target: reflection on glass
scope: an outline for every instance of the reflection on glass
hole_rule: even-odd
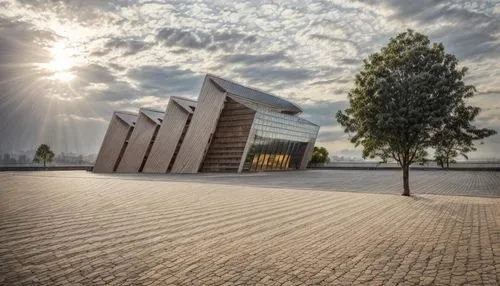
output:
[[[255,171],[278,170],[297,169],[300,167],[300,163],[305,151],[308,142],[302,142],[290,141],[268,138],[264,138],[256,136],[254,142],[251,146],[246,158],[244,171]]]
[[[312,141],[316,138],[319,128],[318,126],[311,123],[298,117],[274,112],[263,109],[259,109],[256,113],[251,132],[252,136],[249,140],[250,147],[247,153],[243,170],[248,171],[281,170],[296,169],[300,168],[300,164],[304,155],[308,143]]]

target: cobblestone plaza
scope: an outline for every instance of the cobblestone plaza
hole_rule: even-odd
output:
[[[413,197],[400,197],[400,171],[345,171],[268,172],[241,175],[99,175],[87,172],[40,172],[0,173],[0,285],[366,285],[459,285],[500,285],[500,172],[417,171],[411,172]]]

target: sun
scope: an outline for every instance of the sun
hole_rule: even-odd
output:
[[[45,66],[49,71],[53,72],[52,79],[58,80],[64,82],[68,82],[72,80],[75,76],[70,70],[74,65],[73,57],[76,52],[72,49],[67,47],[66,42],[56,42],[49,50],[52,56],[52,60]]]

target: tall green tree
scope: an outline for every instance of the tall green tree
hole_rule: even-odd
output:
[[[329,160],[329,153],[325,147],[317,147],[315,146],[312,154],[311,161],[308,163],[316,164],[327,163]]]
[[[427,36],[409,30],[390,39],[389,43],[378,52],[372,54],[365,60],[361,71],[356,75],[354,87],[348,94],[350,106],[343,111],[339,111],[336,115],[337,120],[351,136],[350,140],[357,146],[363,146],[363,157],[380,158],[384,161],[391,159],[395,161],[401,166],[403,173],[403,195],[410,196],[409,177],[409,168],[411,164],[424,158],[427,148],[436,147],[438,142],[437,135],[445,130],[448,122],[459,121],[468,123],[469,129],[458,128],[454,138],[469,138],[474,136],[473,130],[478,130],[470,124],[474,117],[464,115],[463,110],[476,110],[476,116],[480,109],[467,105],[466,99],[474,97],[475,86],[465,84],[463,79],[467,69],[458,67],[458,60],[454,55],[446,53],[443,44],[431,43]]]
[[[45,144],[41,144],[38,148],[35,154],[35,156],[33,160],[33,162],[38,163],[43,162],[44,167],[46,167],[46,163],[48,162],[52,162],[53,159],[55,154],[54,153],[50,148],[49,146]]]

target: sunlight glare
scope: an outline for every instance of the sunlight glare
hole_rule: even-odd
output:
[[[74,51],[70,48],[68,48],[64,42],[56,42],[50,50],[51,54],[53,58],[51,62],[49,62],[46,68],[55,73],[51,78],[64,82],[69,82],[76,76],[69,71],[74,65],[73,60]]]
[[[57,72],[51,77],[54,79],[64,82],[68,82],[72,80],[75,76],[75,75],[70,72]]]

